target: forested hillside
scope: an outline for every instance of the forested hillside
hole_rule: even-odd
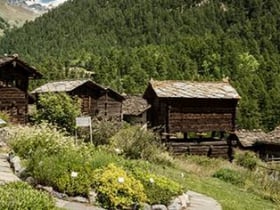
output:
[[[189,0],[107,0],[74,0],[68,2],[37,19],[33,22],[26,23],[24,27],[6,32],[0,43],[0,53],[18,53],[21,57],[30,62],[41,70],[47,80],[81,76],[73,73],[73,69],[83,69],[96,72],[95,80],[101,84],[108,85],[122,92],[133,93],[142,93],[150,78],[161,79],[218,80],[228,77],[242,97],[239,109],[238,123],[241,128],[259,128],[272,129],[280,123],[280,18],[280,2],[276,0],[245,0],[233,1],[205,0],[201,1]]]

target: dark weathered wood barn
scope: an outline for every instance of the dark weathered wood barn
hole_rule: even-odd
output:
[[[29,79],[37,79],[43,76],[34,68],[30,66],[21,60],[16,56],[6,56],[4,57],[0,57],[0,110],[7,112],[10,116],[12,122],[17,123],[26,123],[27,121],[28,106],[28,102],[29,96],[28,91]]]
[[[152,127],[157,127],[161,128],[161,135],[173,149],[174,153],[198,154],[212,156],[227,156],[230,151],[229,143],[226,140],[226,133],[231,133],[235,131],[236,107],[240,97],[234,88],[227,82],[200,82],[178,81],[155,81],[151,80],[143,96],[152,107],[148,110],[148,120]]]
[[[124,101],[123,104],[123,119],[128,122],[132,124],[145,124],[147,121],[147,111],[150,107],[150,106],[144,98],[141,97],[143,96],[126,96]]]
[[[32,91],[32,94],[35,94],[37,99],[39,94],[46,93],[55,93],[64,92],[72,96],[77,96],[82,100],[81,108],[81,112],[85,115],[99,117],[103,119],[109,119],[122,120],[122,104],[124,97],[110,88],[105,88],[98,84],[97,84],[90,80],[71,80],[69,81],[63,81],[51,82],[43,85]]]

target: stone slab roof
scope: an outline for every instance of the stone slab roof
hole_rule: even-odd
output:
[[[89,80],[69,80],[67,81],[62,81],[50,82],[39,87],[32,91],[32,93],[39,93],[56,92],[70,92],[80,86],[88,82],[93,82]],[[106,89],[100,86],[100,88],[105,90]]]
[[[218,99],[240,99],[240,97],[236,90],[227,82],[204,82],[182,81],[174,81],[170,80],[162,81],[158,81],[150,80],[150,84],[153,89],[158,97],[169,98],[195,98]]]
[[[42,76],[42,75],[38,70],[33,67],[29,65],[25,62],[18,58],[16,54],[15,56],[0,56],[0,68],[11,63],[15,63],[15,65],[19,65],[28,73],[29,77],[36,78],[41,78]]]
[[[235,132],[239,140],[240,144],[244,147],[250,147],[254,146],[257,142],[263,141],[267,138],[267,134],[261,130],[257,129],[259,130],[251,130],[253,131],[245,130],[238,130]]]
[[[257,144],[269,144],[280,145],[280,126],[278,126],[272,131],[268,133],[266,133],[261,130],[254,130],[250,131],[246,130],[240,130],[236,131],[236,134],[240,142],[243,147],[249,147],[253,146]]]
[[[146,110],[150,108],[150,106],[145,99],[144,99],[140,96],[126,96],[124,101],[123,104],[123,114],[126,115],[132,115],[136,116],[141,114],[146,111]]]

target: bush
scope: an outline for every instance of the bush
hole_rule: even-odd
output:
[[[147,200],[146,196],[144,192],[144,188],[141,182],[130,176],[122,169],[112,164],[103,169],[99,169],[95,171],[94,186],[98,194],[98,200],[104,208],[112,209],[116,209],[121,208],[119,209],[130,207],[134,204],[138,204],[146,201]]]
[[[241,166],[250,170],[254,170],[255,169],[257,165],[258,159],[255,154],[256,153],[245,151],[247,152],[240,152],[235,155],[235,162],[236,164]]]
[[[58,130],[53,126],[46,124],[43,124],[32,127],[27,126],[23,127],[13,127],[10,131],[11,134],[8,143],[15,152],[20,156],[24,158],[30,158],[38,148],[41,148],[46,155],[50,155],[58,152],[62,150],[66,150],[70,147],[74,147],[74,139],[65,135],[64,133]]]
[[[234,185],[239,185],[239,186],[244,184],[245,180],[245,178],[240,175],[240,173],[231,169],[225,168],[221,168],[223,169],[220,169],[213,174],[213,177],[217,178],[225,182],[230,183]]]
[[[66,193],[69,195],[82,195],[87,196],[89,192],[92,182],[92,175],[93,169],[91,163],[92,158],[90,153],[88,153],[86,148],[80,147],[72,148],[67,150],[61,151],[55,154],[49,155],[44,154],[43,150],[37,150],[33,157],[29,162],[27,169],[35,179],[38,183],[54,187],[58,191]],[[77,173],[77,176],[72,177],[73,173]]]
[[[68,131],[69,132],[74,132],[75,128],[75,120],[81,113],[81,109],[79,101],[76,99],[72,99],[71,97],[64,93],[47,93],[45,94],[40,95],[39,102],[39,107],[36,114],[35,113],[33,117],[35,122],[40,123],[43,121],[46,121]]]
[[[147,195],[149,203],[152,204],[163,204],[167,205],[171,201],[173,197],[177,196],[183,193],[183,189],[181,185],[178,183],[169,179],[166,177],[153,174],[137,169],[133,170],[132,171],[132,172],[136,179],[140,180],[143,185],[145,190],[145,194]]]
[[[98,120],[94,119],[92,123],[93,135],[93,141],[96,146],[101,145],[106,145],[110,143],[109,140],[112,136],[118,132],[120,128],[121,127],[119,122],[115,121],[102,120]]]
[[[34,190],[27,184],[22,182],[13,182],[8,184],[0,186],[0,209],[5,210],[3,209],[20,210],[30,210],[28,209],[37,210],[48,210],[57,209],[54,202],[50,196],[48,194]]]
[[[137,126],[130,126],[130,127],[122,129],[115,135],[111,139],[111,147],[119,149],[126,158],[135,159],[141,159],[148,160],[152,162],[160,163],[171,164],[173,159],[165,150],[164,146],[161,144],[160,140],[153,132],[144,130]]]

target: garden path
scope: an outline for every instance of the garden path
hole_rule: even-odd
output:
[[[190,207],[186,208],[189,210],[222,210],[222,208],[220,204],[215,200],[212,198],[202,194],[196,192],[190,191],[187,192],[187,193],[190,197],[191,204]]]

